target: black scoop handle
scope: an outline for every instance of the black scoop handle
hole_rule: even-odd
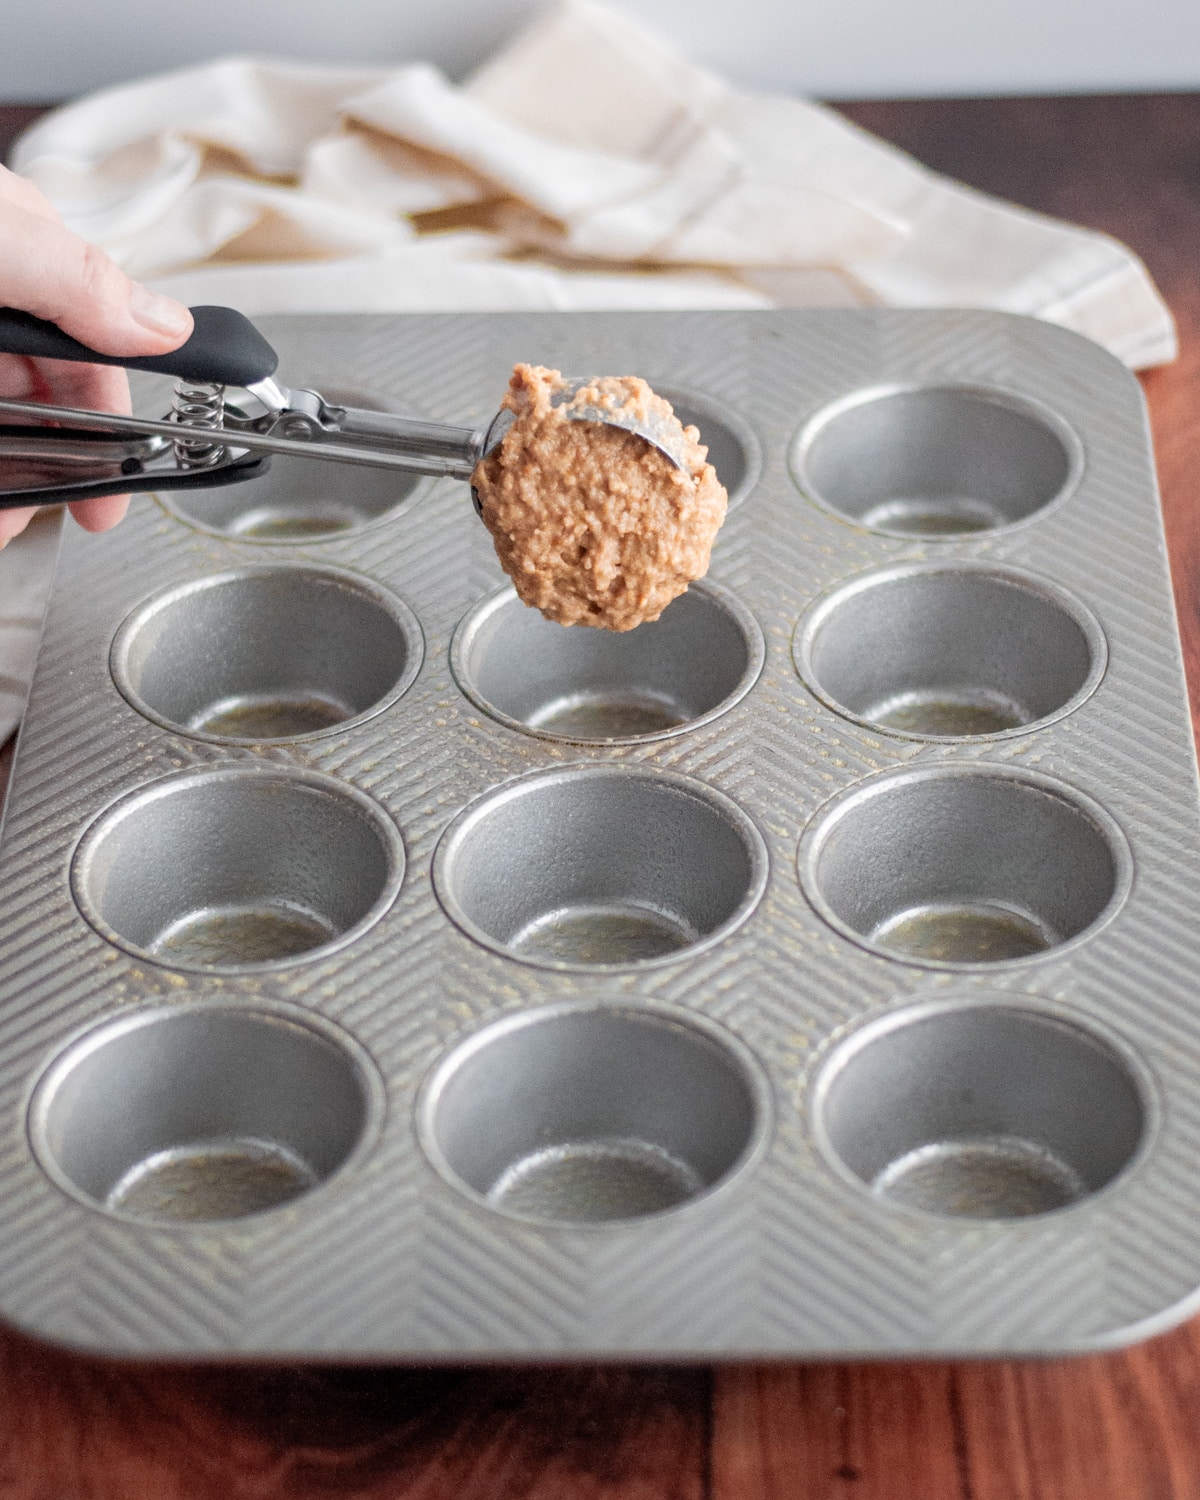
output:
[[[101,355],[68,336],[55,325],[19,310],[0,308],[0,353],[116,366],[192,380],[244,388],[273,374],[279,362],[275,351],[248,319],[234,309],[220,306],[199,306],[191,309],[195,325],[193,333],[180,348],[162,355],[131,357]]]

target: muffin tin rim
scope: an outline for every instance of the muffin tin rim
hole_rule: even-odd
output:
[[[408,872],[408,853],[402,831],[384,804],[353,782],[307,766],[276,762],[266,764],[246,759],[230,759],[173,770],[122,790],[93,812],[73,842],[67,860],[67,885],[73,910],[98,937],[139,962],[150,964],[164,971],[192,974],[217,982],[227,977],[266,975],[320,961],[365,936],[384,917],[398,899]],[[381,892],[363,917],[330,940],[285,958],[243,963],[214,965],[175,961],[167,962],[119,935],[99,913],[81,889],[92,850],[102,839],[109,822],[127,817],[139,804],[170,795],[174,787],[246,778],[284,781],[308,787],[337,801],[350,802],[360,817],[379,833],[389,871]]]
[[[416,1139],[428,1166],[442,1183],[484,1216],[485,1223],[497,1219],[545,1234],[626,1233],[642,1224],[664,1221],[704,1204],[746,1179],[767,1154],[776,1136],[778,1110],[775,1085],[759,1054],[732,1028],[711,1016],[656,998],[643,1001],[600,994],[587,997],[552,1000],[482,1018],[443,1041],[439,1053],[420,1077],[413,1106]],[[681,1203],[646,1214],[605,1220],[559,1219],[514,1211],[492,1202],[458,1176],[438,1144],[432,1118],[443,1090],[459,1066],[482,1051],[494,1037],[507,1035],[541,1021],[595,1013],[618,1014],[676,1031],[696,1033],[732,1063],[746,1086],[755,1121],[747,1143],[721,1177]]]
[[[418,616],[398,593],[366,575],[339,564],[305,560],[236,564],[218,571],[159,588],[143,598],[126,614],[112,636],[108,657],[109,671],[115,688],[128,705],[148,721],[183,738],[233,748],[272,745],[287,746],[326,738],[368,722],[394,705],[413,686],[425,663],[427,639]],[[189,728],[152,709],[129,682],[127,657],[139,633],[159,611],[193,595],[247,578],[304,574],[328,577],[380,607],[400,629],[408,649],[404,670],[386,694],[363,712],[323,728],[297,734],[254,737],[225,735]]]
[[[800,836],[794,864],[802,894],[817,916],[839,935],[878,958],[919,969],[966,975],[1000,974],[1050,962],[1099,935],[1125,906],[1134,883],[1135,861],[1129,839],[1120,823],[1093,796],[1065,779],[1021,766],[986,759],[911,763],[871,772],[837,791],[813,810]],[[949,960],[919,957],[878,944],[840,918],[821,894],[813,869],[828,835],[846,811],[863,800],[884,793],[888,787],[929,780],[970,778],[1001,779],[1031,787],[1078,809],[1101,835],[1113,858],[1113,889],[1099,914],[1079,932],[1043,950],[1015,958],[975,961]]]
[[[827,708],[842,718],[878,733],[919,744],[940,745],[979,744],[1023,737],[1057,722],[1080,709],[1101,686],[1109,666],[1108,637],[1092,609],[1070,589],[1022,565],[987,558],[943,556],[935,559],[899,560],[873,565],[855,574],[842,577],[814,599],[799,615],[792,633],[790,651],[794,670],[802,685]],[[977,734],[922,734],[889,726],[850,710],[826,691],[819,683],[810,661],[815,635],[841,602],[878,585],[912,577],[965,573],[996,578],[1038,595],[1061,607],[1081,630],[1092,661],[1086,679],[1071,697],[1051,713],[1011,728]]]
[[[672,404],[677,399],[683,404],[694,408],[703,416],[711,416],[730,431],[742,450],[746,465],[746,472],[740,484],[728,493],[728,511],[733,512],[743,504],[762,480],[765,464],[763,445],[754,428],[733,403],[694,386],[675,382],[668,375],[650,382],[654,390]],[[699,439],[703,443],[703,431]]]
[[[1047,401],[1003,383],[989,384],[968,380],[911,379],[860,384],[824,400],[807,414],[785,442],[786,471],[799,495],[834,520],[870,535],[911,544],[951,545],[1010,535],[1038,522],[1063,506],[1079,491],[1087,471],[1087,448],[1081,436],[1059,411]],[[1061,443],[1067,462],[1067,474],[1055,494],[1028,514],[1001,525],[974,532],[914,532],[868,525],[842,511],[819,491],[807,474],[808,453],[823,430],[844,413],[871,402],[895,396],[940,392],[964,395],[1017,412],[1040,423]]]
[[[539,767],[507,778],[484,789],[459,809],[439,834],[430,867],[434,892],[441,911],[463,937],[508,961],[550,973],[589,975],[598,979],[607,975],[636,974],[659,970],[688,960],[733,936],[757,910],[768,887],[771,870],[769,846],[755,819],[733,797],[698,777],[648,764],[615,759],[591,759]],[[536,785],[588,779],[621,779],[663,784],[723,815],[738,830],[752,866],[747,887],[735,910],[714,931],[681,948],[654,958],[599,964],[547,959],[514,951],[475,923],[450,891],[447,872],[462,841],[491,806],[517,798]]]
[[[337,1182],[347,1168],[361,1167],[379,1147],[389,1113],[388,1088],[381,1069],[370,1049],[348,1028],[335,1019],[290,1000],[258,993],[244,996],[192,996],[182,1002],[159,999],[151,1005],[132,1005],[88,1018],[43,1051],[41,1064],[30,1071],[21,1101],[22,1133],[42,1178],[72,1202],[105,1221],[135,1235],[236,1233],[239,1225],[253,1225],[270,1216],[301,1212],[311,1198]],[[313,1035],[347,1059],[363,1092],[363,1129],[344,1159],[326,1176],[293,1198],[237,1218],[192,1220],[146,1217],[107,1206],[78,1188],[58,1164],[45,1139],[46,1117],[57,1089],[75,1065],[98,1048],[147,1024],[199,1012],[260,1019]]]
[[[742,702],[758,684],[768,659],[764,633],[755,615],[733,590],[707,576],[693,581],[687,590],[714,597],[722,609],[733,619],[749,649],[750,661],[734,689],[712,708],[682,724],[644,734],[587,738],[532,726],[497,708],[471,685],[466,659],[476,632],[506,604],[518,598],[515,587],[509,582],[474,602],[454,626],[447,660],[452,680],[461,693],[485,715],[504,728],[527,737],[558,744],[593,749],[649,744],[676,738],[711,723]]]
[[[1058,998],[1026,992],[972,988],[960,994],[906,992],[834,1028],[813,1049],[798,1080],[804,1096],[801,1108],[811,1137],[827,1170],[840,1182],[850,1187],[860,1202],[865,1198],[882,1216],[903,1215],[930,1232],[947,1231],[974,1237],[983,1229],[994,1234],[1035,1223],[1105,1207],[1101,1200],[1128,1189],[1131,1177],[1150,1163],[1167,1123],[1161,1082],[1139,1049],[1105,1018]],[[842,1160],[832,1141],[823,1113],[827,1094],[840,1072],[873,1042],[907,1026],[939,1015],[954,1015],[969,1011],[1013,1011],[1077,1034],[1106,1050],[1125,1070],[1134,1087],[1144,1116],[1140,1140],[1129,1158],[1107,1183],[1075,1202],[1028,1217],[987,1218],[945,1215],[904,1202],[883,1198]]]

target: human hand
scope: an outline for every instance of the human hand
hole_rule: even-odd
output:
[[[51,204],[33,184],[0,166],[0,306],[22,310],[57,324],[65,332],[100,353],[128,357],[166,353],[182,345],[193,327],[187,308],[130,280],[104,252],[65,229]],[[2,354],[0,358],[0,398],[34,401],[128,414],[131,401],[125,372],[117,368]],[[86,531],[102,531],[118,523],[128,506],[128,495],[103,497],[71,503],[69,510]],[[36,509],[0,509],[0,547],[26,527]]]

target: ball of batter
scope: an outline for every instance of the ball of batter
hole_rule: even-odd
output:
[[[708,570],[713,542],[726,514],[727,496],[693,427],[682,427],[668,403],[638,377],[603,377],[591,382],[558,407],[551,400],[568,385],[558,371],[522,364],[515,366],[503,404],[515,417],[502,442],[478,465],[471,479],[500,561],[522,600],[556,622],[624,631],[657,618],[668,603]],[[619,427],[570,417],[572,407],[626,407],[639,416],[649,412],[676,429],[687,472],[646,440]]]

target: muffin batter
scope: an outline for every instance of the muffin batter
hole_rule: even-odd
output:
[[[471,479],[501,564],[523,601],[554,621],[624,631],[657,618],[668,603],[708,570],[713,541],[726,513],[727,498],[694,427],[682,428],[667,402],[638,377],[598,377],[557,408],[551,401],[567,384],[558,371],[523,364],[515,366],[503,404],[516,418],[500,444],[477,467]],[[686,472],[645,439],[616,426],[570,418],[569,410],[595,406],[656,414],[678,433]]]

